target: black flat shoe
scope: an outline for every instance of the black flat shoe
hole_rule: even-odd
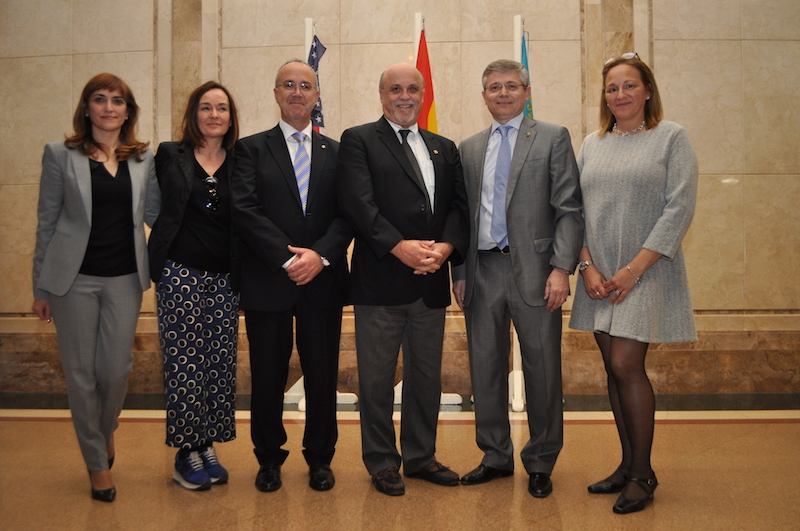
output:
[[[619,514],[627,514],[643,510],[648,502],[652,500],[654,491],[658,484],[656,477],[647,479],[637,478],[630,478],[630,482],[636,483],[646,494],[646,498],[640,499],[630,499],[621,494],[617,500],[613,507],[613,512]]]
[[[114,502],[116,495],[116,489],[117,488],[113,487],[109,489],[99,490],[91,489],[91,495],[92,499],[104,502]]]
[[[618,467],[617,472],[619,472],[623,479],[622,483],[618,483],[611,480],[611,476],[603,480],[588,486],[588,492],[594,494],[604,494],[617,493],[621,492],[629,480],[630,479],[629,475]]]

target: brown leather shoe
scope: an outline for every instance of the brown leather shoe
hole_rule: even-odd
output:
[[[372,481],[376,489],[382,493],[391,496],[400,496],[405,494],[405,489],[403,480],[397,468],[395,466],[380,471],[372,476]]]
[[[405,476],[415,478],[423,479],[432,483],[444,486],[454,486],[459,485],[460,481],[459,475],[434,459],[417,472],[410,473],[406,471]]]

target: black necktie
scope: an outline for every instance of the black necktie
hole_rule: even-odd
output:
[[[407,139],[408,135],[411,131],[407,129],[401,129],[400,132],[402,139],[402,145],[405,152],[410,161],[419,183],[426,192],[427,197],[427,189],[416,157],[410,145],[408,144]]]

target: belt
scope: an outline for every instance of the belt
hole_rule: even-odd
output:
[[[502,249],[498,248],[500,247],[495,247],[491,249],[483,250],[478,250],[481,252],[488,252],[506,254],[510,254],[510,250],[508,245]]]

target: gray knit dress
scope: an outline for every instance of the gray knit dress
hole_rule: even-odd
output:
[[[609,299],[593,300],[587,294],[580,274],[570,321],[570,328],[607,334],[647,342],[680,342],[697,340],[681,242],[693,218],[698,180],[698,166],[695,153],[685,130],[674,122],[662,121],[657,127],[639,134],[621,137],[608,133],[599,138],[596,132],[585,138],[578,157],[586,227],[584,244],[588,246],[594,264],[607,280],[623,268],[644,248],[664,255],[643,276],[621,304],[610,304]]]

